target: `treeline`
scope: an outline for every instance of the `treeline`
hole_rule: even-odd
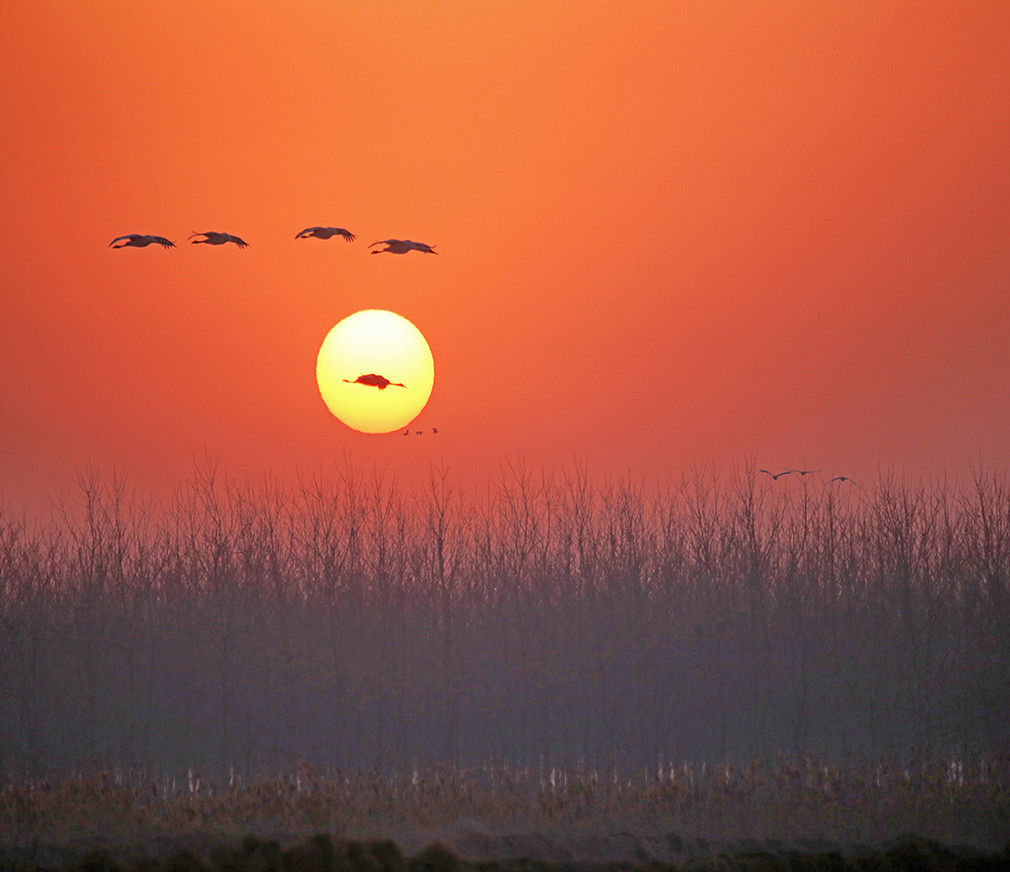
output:
[[[38,778],[114,767],[250,775],[304,760],[323,765],[386,770],[439,761],[459,766],[497,760],[522,765],[627,769],[683,760],[749,759],[784,752],[832,758],[951,757],[976,766],[1010,751],[1010,641],[1007,586],[1010,569],[1010,485],[1004,475],[981,471],[968,482],[920,484],[891,475],[860,488],[804,479],[774,482],[745,468],[724,475],[708,468],[662,488],[627,480],[595,480],[583,465],[551,474],[512,463],[478,492],[461,492],[445,470],[434,470],[426,487],[403,492],[389,479],[349,467],[287,486],[229,483],[207,464],[170,501],[154,504],[90,470],[79,474],[75,496],[41,526],[0,510],[0,776]]]

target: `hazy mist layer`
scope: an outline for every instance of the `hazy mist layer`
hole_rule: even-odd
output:
[[[31,528],[0,512],[0,774],[38,778],[112,767],[256,774],[303,759],[315,764],[386,769],[433,762],[652,767],[659,761],[743,759],[783,752],[862,757],[1005,753],[1010,732],[1010,636],[1006,633],[1010,563],[1010,488],[1003,477],[982,473],[968,484],[925,486],[885,479],[862,488],[805,480],[788,488],[747,471],[724,477],[708,471],[661,493],[632,482],[595,482],[580,468],[549,476],[516,465],[475,495],[461,493],[437,470],[425,491],[404,494],[355,470],[288,489],[219,482],[213,469],[202,470],[171,504],[152,506],[90,472],[79,480],[79,499],[46,527]]]

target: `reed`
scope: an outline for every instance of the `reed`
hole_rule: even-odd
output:
[[[219,784],[192,771],[186,778],[148,781],[139,773],[102,773],[94,777],[7,785],[0,793],[0,829],[9,843],[37,838],[49,843],[96,837],[122,844],[139,844],[156,837],[202,833],[227,842],[246,835],[300,837],[322,832],[344,839],[405,838],[408,843],[420,832],[428,838],[463,819],[488,833],[528,832],[559,834],[640,832],[710,840],[716,845],[753,838],[794,844],[811,839],[846,845],[883,843],[909,831],[941,842],[997,849],[1010,838],[1010,766],[987,760],[984,767],[968,767],[961,760],[840,765],[779,756],[775,761],[721,762],[717,764],[668,763],[653,770],[634,772],[516,768],[490,764],[465,770],[439,766],[382,775],[364,771],[316,770],[305,762],[283,774]]]

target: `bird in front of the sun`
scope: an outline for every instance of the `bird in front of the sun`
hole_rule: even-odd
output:
[[[423,253],[438,254],[434,249],[434,245],[428,245],[424,243],[416,242],[410,240],[392,239],[377,241],[370,244],[369,248],[379,245],[385,245],[385,248],[375,250],[370,252],[372,254],[389,253],[398,254],[405,254],[411,251],[418,251]]]
[[[778,473],[772,473],[771,471],[764,469],[760,469],[759,472],[769,475],[773,480],[777,480],[781,477],[785,475],[791,474],[794,470],[786,470],[782,472]]]
[[[304,238],[314,238],[326,240],[336,236],[343,238],[347,242],[351,242],[355,240],[356,236],[346,229],[337,227],[322,227],[318,226],[304,229],[296,235],[295,239]]]
[[[128,234],[115,239],[110,243],[110,247],[116,248],[129,247],[136,247],[141,248],[153,244],[157,244],[164,248],[171,248],[176,246],[173,242],[162,236],[137,234]]]
[[[368,374],[363,374],[354,380],[343,379],[344,382],[351,384],[359,384],[376,387],[381,391],[390,386],[397,386],[405,388],[406,386],[401,383],[394,383],[382,375],[372,373]]]
[[[212,232],[193,232],[189,238],[193,244],[208,244],[218,246],[228,243],[232,243],[241,248],[248,247],[248,243],[240,237],[227,233],[211,231]],[[194,237],[205,237],[201,239],[194,238]]]

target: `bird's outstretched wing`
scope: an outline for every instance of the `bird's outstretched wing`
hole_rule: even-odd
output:
[[[135,239],[142,238],[142,234],[129,234],[115,238],[109,244],[110,247],[125,247],[123,246],[117,246],[116,243],[121,242],[127,244]]]
[[[424,243],[416,242],[409,240],[403,240],[404,244],[417,251],[425,253],[438,254],[438,252],[434,250],[434,246],[429,245]]]
[[[388,239],[372,242],[368,247],[370,248],[374,246],[383,244],[388,245],[398,244],[403,242],[403,240],[395,239]]]
[[[319,231],[325,229],[317,226],[304,229],[297,234],[295,238],[305,238],[313,236]]]
[[[162,236],[152,235],[147,236],[151,242],[159,245],[165,248],[175,247],[175,243]]]
[[[235,244],[240,248],[244,248],[249,246],[249,243],[237,236],[229,234],[225,234],[226,238],[226,241],[229,241]]]

